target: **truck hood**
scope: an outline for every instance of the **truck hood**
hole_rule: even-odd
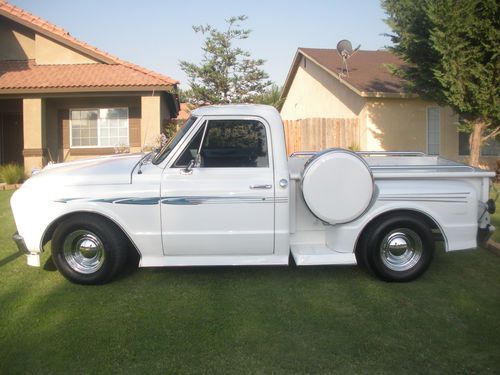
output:
[[[144,153],[138,153],[134,154],[121,154],[96,158],[49,165],[27,180],[24,185],[41,184],[47,183],[56,186],[61,186],[115,184],[131,184],[131,175],[134,168],[145,155]]]

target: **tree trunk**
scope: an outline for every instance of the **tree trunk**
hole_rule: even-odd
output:
[[[470,149],[470,155],[469,164],[475,167],[479,167],[479,160],[483,138],[483,132],[485,128],[485,124],[482,119],[474,120],[473,129],[470,135],[469,141]]]

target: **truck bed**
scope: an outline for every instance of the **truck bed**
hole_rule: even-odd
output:
[[[375,179],[389,179],[396,178],[400,179],[413,178],[478,177],[493,177],[494,173],[457,162],[445,159],[438,156],[429,156],[419,152],[376,152],[357,152],[356,154],[362,156],[369,166]],[[291,155],[289,159],[290,178],[293,180],[300,180],[304,166],[308,159],[316,154],[315,152],[298,152]]]

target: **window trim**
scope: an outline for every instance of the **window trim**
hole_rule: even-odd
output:
[[[178,159],[189,145],[192,140],[197,134],[201,127],[204,127],[204,134],[208,126],[208,121],[227,120],[249,120],[258,121],[263,124],[266,134],[268,158],[268,167],[247,167],[243,168],[239,167],[220,167],[198,168],[205,170],[217,170],[240,169],[256,169],[261,170],[270,169],[274,170],[274,145],[272,140],[273,134],[271,130],[271,127],[266,119],[260,116],[247,116],[243,115],[239,116],[209,115],[206,115],[198,117],[198,123],[191,130],[190,134],[186,135],[182,143],[171,157],[166,164],[166,168],[180,169],[184,168],[175,166]],[[202,145],[204,140],[202,138]]]
[[[441,154],[441,128],[442,122],[441,124],[442,108],[439,106],[426,106],[426,132],[425,136],[426,142],[426,151],[427,155],[432,156],[440,156]],[[438,153],[436,154],[430,154],[429,151],[429,110],[431,109],[438,109],[439,113],[439,124],[438,131],[439,129],[438,136]]]
[[[123,106],[112,106],[108,107],[99,107],[77,108],[69,108],[69,149],[112,149],[120,145],[116,145],[112,146],[110,145],[104,146],[99,144],[100,142],[100,136],[101,130],[100,123],[99,110],[118,109],[125,109],[127,113],[127,142],[126,147],[130,147],[130,114],[129,107]],[[73,132],[72,125],[72,111],[94,111],[96,110],[98,111],[97,126],[97,145],[81,146],[75,146],[71,143],[73,143],[72,132]]]

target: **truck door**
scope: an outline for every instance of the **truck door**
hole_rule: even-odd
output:
[[[274,250],[274,206],[273,165],[269,125],[261,119],[249,117],[239,118],[217,118],[211,117],[203,120],[197,130],[177,157],[165,170],[162,177],[161,196],[161,209],[163,250],[165,255],[243,255],[272,254]]]

